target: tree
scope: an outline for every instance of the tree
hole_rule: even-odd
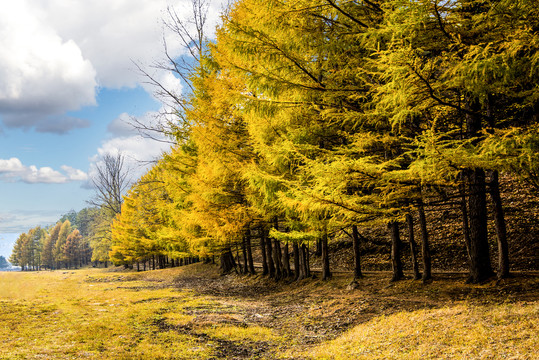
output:
[[[67,267],[68,263],[67,264],[68,259],[64,250],[67,242],[67,239],[72,230],[71,224],[69,220],[65,220],[61,225],[58,233],[58,237],[54,246],[53,252],[53,256],[56,266],[56,268]]]
[[[115,216],[121,212],[121,207],[123,200],[122,196],[129,186],[130,182],[129,177],[129,170],[125,168],[124,162],[125,158],[123,154],[119,153],[115,155],[108,154],[104,155],[101,163],[96,166],[96,171],[91,179],[96,192],[95,198],[88,202],[99,209],[99,215],[94,223],[90,240],[90,246],[93,250],[92,261],[96,261],[107,262],[111,239],[110,226]]]
[[[0,269],[10,268],[9,267],[11,266],[9,262],[8,262],[4,256],[0,256]]]
[[[92,183],[96,192],[95,198],[89,201],[92,206],[103,207],[115,214],[120,213],[122,201],[122,196],[129,185],[129,171],[125,166],[125,156],[119,152],[117,155],[105,154],[101,162],[96,165],[95,172],[91,178]]]
[[[45,268],[52,269],[57,269],[57,264],[55,260],[55,250],[59,235],[61,227],[62,227],[62,222],[57,222],[51,229],[50,227],[48,233],[43,242],[42,264]]]
[[[383,4],[386,22],[371,34],[372,47],[380,49],[375,57],[381,80],[373,93],[376,101],[376,113],[385,113],[395,127],[414,123],[417,129],[414,160],[409,166],[408,179],[419,179],[424,186],[444,186],[456,188],[461,185],[463,199],[466,204],[463,226],[470,257],[470,282],[484,281],[493,273],[490,261],[487,232],[486,191],[486,171],[498,170],[501,163],[511,162],[518,158],[507,156],[511,149],[493,141],[489,146],[485,146],[492,137],[513,131],[511,127],[516,126],[527,129],[537,123],[537,100],[534,94],[538,69],[536,59],[538,39],[535,29],[537,25],[537,10],[532,1],[513,2],[509,1],[492,2],[469,0],[456,2],[440,2],[388,1]],[[508,252],[501,235],[499,250],[502,254]],[[500,214],[495,217],[499,227],[503,228],[504,217]],[[529,162],[524,161],[522,169],[528,168]],[[499,275],[503,277],[506,270],[500,270]],[[502,209],[499,200],[496,209]]]
[[[76,269],[81,262],[82,236],[78,229],[74,229],[67,237],[65,243],[63,246],[63,256],[65,260],[67,268],[74,267]]]

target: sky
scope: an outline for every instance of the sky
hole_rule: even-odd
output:
[[[79,211],[93,195],[90,179],[103,154],[121,152],[128,161],[135,177],[141,175],[146,169],[148,161],[155,160],[170,145],[143,137],[130,124],[134,119],[145,124],[155,122],[163,106],[154,94],[155,90],[136,67],[141,67],[160,82],[178,93],[182,91],[182,84],[173,73],[151,66],[164,61],[164,42],[169,53],[175,58],[186,54],[176,36],[164,26],[168,13],[167,8],[173,8],[182,19],[190,19],[190,0],[94,0],[90,1],[60,0],[0,0],[0,255],[9,257],[13,242],[19,234],[39,225],[46,226],[56,222],[64,214],[71,210]],[[210,38],[223,6],[221,1],[213,1],[208,12],[208,31]]]

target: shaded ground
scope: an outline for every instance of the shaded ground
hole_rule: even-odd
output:
[[[425,285],[418,281],[406,280],[395,283],[389,283],[389,272],[368,272],[365,277],[357,282],[356,289],[351,289],[349,275],[338,274],[329,282],[313,279],[281,284],[260,276],[217,275],[217,268],[199,264],[189,266],[194,271],[182,272],[170,282],[160,282],[147,278],[148,286],[173,287],[192,290],[195,296],[210,297],[214,302],[211,306],[203,305],[184,309],[184,314],[192,316],[192,320],[182,325],[172,325],[161,319],[156,322],[161,330],[174,330],[197,338],[201,343],[214,342],[214,359],[272,359],[289,348],[306,348],[333,339],[352,327],[382,315],[453,306],[464,301],[473,304],[485,304],[531,302],[539,300],[539,273],[519,273],[515,278],[481,285],[465,285],[465,273],[437,273],[433,283]],[[216,327],[229,325],[238,328],[269,328],[286,341],[239,341],[213,338],[207,331],[209,325]]]
[[[500,185],[506,222],[510,264],[511,270],[528,271],[539,271],[539,200],[536,189],[525,183],[520,182],[503,174],[500,178]],[[462,232],[460,204],[455,203],[441,206],[426,206],[426,214],[433,269],[449,271],[466,271],[468,267],[467,260],[467,253]],[[361,260],[363,268],[369,270],[390,270],[391,241],[386,224],[364,226],[357,224],[361,238]],[[353,271],[354,262],[350,232],[338,231],[330,236],[329,244],[331,270]],[[489,247],[493,268],[497,269],[497,241],[495,232],[493,206],[488,198],[488,233]],[[409,236],[407,227],[403,223],[400,228],[401,239],[403,243],[402,258],[404,268],[409,271],[412,267],[409,244]],[[420,232],[418,214],[413,212],[415,241],[420,244]],[[311,264],[315,267],[321,267],[321,256],[315,256],[314,245],[311,245]],[[261,257],[255,252],[259,262]]]

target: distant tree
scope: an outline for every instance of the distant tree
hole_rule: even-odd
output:
[[[41,261],[42,259],[42,266],[49,269],[55,269],[56,265],[54,255],[54,251],[59,234],[63,222],[58,222],[53,227],[49,229],[48,233],[43,242],[43,247]]]
[[[10,267],[10,264],[9,263],[4,256],[0,256],[0,269],[2,269]]]
[[[68,236],[72,230],[71,224],[68,219],[62,223],[55,246],[54,251],[54,258],[58,268],[66,265],[67,261],[64,251],[64,247],[67,241]]]
[[[27,245],[28,241],[28,235],[25,233],[20,234],[15,243],[9,260],[12,264],[16,266],[20,266],[23,271],[27,269],[28,259]]]
[[[81,248],[82,237],[78,229],[75,229],[68,235],[65,243],[63,246],[63,255],[65,259],[67,268],[73,267],[77,268],[78,264],[80,264]]]
[[[92,176],[91,180],[96,192],[95,197],[88,203],[97,207],[104,207],[116,214],[121,212],[122,196],[129,186],[128,170],[125,166],[125,158],[123,154],[119,153],[116,155],[107,154],[102,158],[102,163],[96,166],[96,173]]]
[[[109,209],[104,207],[98,210],[98,212],[91,223],[89,230],[89,244],[92,250],[91,261],[104,263],[106,267],[109,260],[109,252],[111,248],[111,224],[116,214]]]
[[[72,225],[75,226],[78,213],[74,210],[72,209],[62,216],[59,221],[63,223],[65,220],[69,220]]]
[[[39,226],[38,226],[28,231],[28,240],[26,246],[27,247],[26,251],[28,255],[28,265],[30,270],[39,270],[42,263],[42,252],[44,241],[46,238],[47,232]]]
[[[110,227],[115,216],[120,213],[123,200],[123,195],[130,185],[129,177],[129,172],[125,165],[125,158],[123,154],[119,153],[115,155],[107,154],[103,157],[101,164],[96,166],[96,172],[91,180],[94,186],[96,193],[94,198],[87,202],[91,205],[96,207],[98,212],[94,218],[91,230],[85,228],[85,231],[89,231],[93,234],[90,237],[90,246],[93,252],[92,257],[92,261],[98,261],[106,263],[109,259],[108,254],[110,250],[111,242],[111,236]]]
[[[92,223],[94,222],[99,213],[99,208],[95,207],[88,207],[84,208],[77,213],[75,219],[72,221],[70,220],[73,226],[80,231],[80,233],[85,239],[90,235]]]

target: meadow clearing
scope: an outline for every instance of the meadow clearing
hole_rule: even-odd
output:
[[[317,279],[288,284],[279,283],[257,276],[219,275],[215,265],[194,264],[184,267],[144,272],[122,271],[118,269],[82,269],[78,270],[0,273],[0,359],[420,359],[537,359],[539,320],[539,280],[536,274],[520,274],[512,279],[480,285],[464,285],[463,274],[437,274],[432,285],[409,280],[389,284],[388,274],[381,272],[367,273],[354,290],[346,288],[351,278],[343,273],[326,282]]]

